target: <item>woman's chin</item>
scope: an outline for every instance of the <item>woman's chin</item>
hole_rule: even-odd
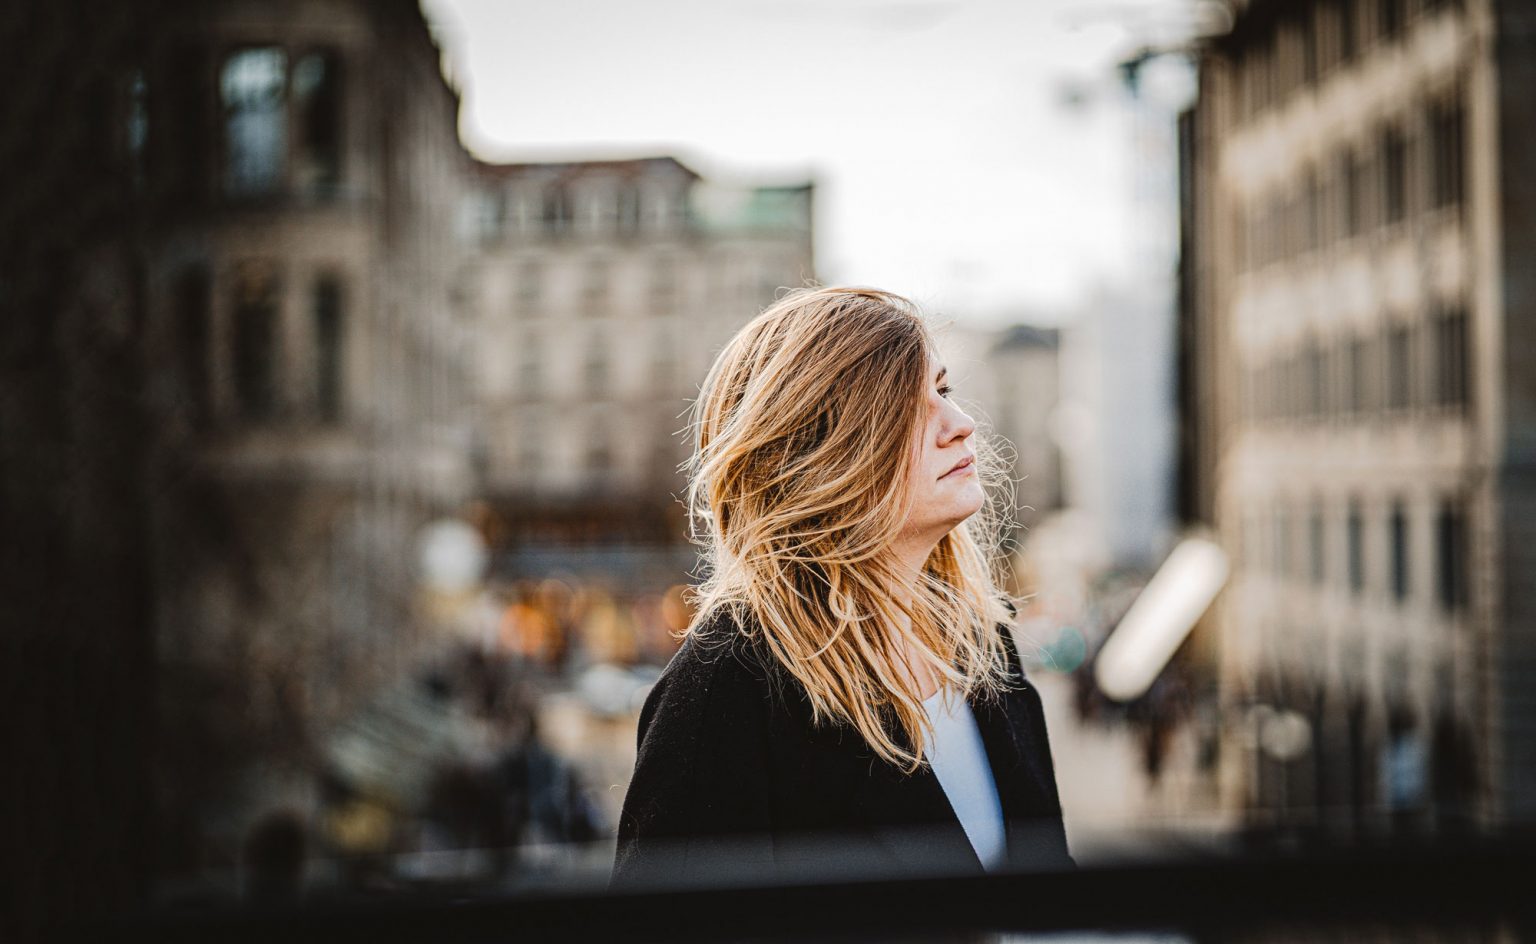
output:
[[[957,502],[956,510],[957,516],[955,520],[957,524],[969,518],[982,509],[984,502],[984,495],[978,487],[975,491],[974,500],[968,500]]]

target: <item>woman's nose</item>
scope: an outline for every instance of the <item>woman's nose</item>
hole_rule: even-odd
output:
[[[952,407],[948,425],[949,439],[964,439],[970,437],[975,432],[975,424],[971,417],[958,407]]]

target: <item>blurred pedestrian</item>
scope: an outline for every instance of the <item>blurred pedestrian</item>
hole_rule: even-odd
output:
[[[290,903],[299,898],[302,887],[306,845],[306,830],[302,819],[292,810],[278,810],[266,814],[252,826],[246,836],[243,850],[244,894],[249,901],[265,904]]]

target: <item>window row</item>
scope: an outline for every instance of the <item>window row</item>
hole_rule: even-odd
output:
[[[662,258],[647,262],[642,277],[648,305],[657,313],[667,313],[679,303],[681,280],[679,266],[674,260]],[[606,260],[595,258],[581,268],[578,299],[588,311],[596,311],[615,295],[614,266]],[[546,268],[537,263],[525,263],[517,268],[513,275],[513,294],[519,314],[546,303],[548,274]]]
[[[124,115],[126,144],[136,185],[143,185],[147,161],[159,162],[154,174],[180,196],[201,200],[206,182],[215,180],[223,197],[242,199],[293,193],[317,199],[333,198],[340,190],[344,169],[343,58],[337,49],[325,47],[288,48],[277,44],[243,46],[214,59],[203,44],[183,43],[171,48],[160,70],[134,74]]]
[[[1440,311],[1424,322],[1389,325],[1375,334],[1309,342],[1294,350],[1244,372],[1246,417],[1253,422],[1291,421],[1312,422],[1348,418],[1359,419],[1420,409],[1464,411],[1471,401],[1468,320],[1463,308]]]
[[[280,410],[280,367],[282,360],[280,318],[281,284],[274,265],[250,262],[235,268],[230,287],[227,351],[213,350],[212,310],[213,285],[206,265],[188,267],[176,280],[171,312],[183,401],[194,428],[206,428],[213,416],[213,364],[228,364],[233,414],[242,421],[259,422],[275,418]],[[313,381],[307,399],[313,416],[327,424],[341,421],[344,409],[344,349],[346,345],[343,290],[340,278],[328,274],[317,277],[310,286],[306,337]]]
[[[618,351],[613,339],[602,333],[595,333],[588,340],[581,354],[579,376],[584,398],[602,398],[617,391],[614,377],[616,361],[633,359],[634,355]],[[518,360],[519,394],[525,400],[549,399],[547,389],[552,373],[547,362],[547,352],[538,335],[530,333],[522,339]],[[652,384],[655,390],[663,395],[670,395],[677,382],[680,362],[678,340],[669,332],[661,332],[654,336],[648,346],[647,362],[643,368],[643,381]]]
[[[573,448],[558,453],[551,449],[547,438],[536,436],[522,436],[505,448],[501,460],[510,464],[510,471],[529,486],[554,468],[558,477],[579,476],[588,480],[588,485],[617,485],[625,472],[662,479],[676,474],[688,455],[686,445],[675,436],[658,433],[637,438],[643,445],[636,449],[637,437],[631,432],[626,433],[613,424],[599,421],[589,425]]]
[[[1381,590],[1394,601],[1408,601],[1412,591],[1414,528],[1432,526],[1432,595],[1441,609],[1448,613],[1464,610],[1469,603],[1468,568],[1469,549],[1466,502],[1456,497],[1445,497],[1433,507],[1429,521],[1418,521],[1404,500],[1393,500],[1378,519],[1371,516],[1360,499],[1349,500],[1342,517],[1330,515],[1319,500],[1306,509],[1277,505],[1266,523],[1260,516],[1250,515],[1246,522],[1248,567],[1280,578],[1324,587],[1332,584],[1361,597],[1371,588],[1369,532],[1379,528],[1384,559],[1380,564]],[[1330,540],[1330,529],[1338,529],[1335,540]]]
[[[1381,127],[1364,148],[1342,147],[1330,159],[1308,167],[1292,185],[1250,201],[1240,215],[1238,256],[1240,269],[1250,270],[1336,245],[1344,240],[1402,222],[1414,214],[1462,206],[1466,189],[1466,152],[1465,113],[1458,97],[1453,94],[1431,103],[1411,119]]]
[[[482,194],[478,199],[479,224],[482,237],[495,238],[504,235],[558,237],[569,235],[631,237],[683,228],[691,219],[685,190],[626,181],[614,183],[590,182],[513,185],[500,192]]]
[[[733,306],[749,299],[753,305],[769,305],[787,283],[783,276],[799,267],[789,260],[765,259],[757,264],[712,262],[702,274],[691,268],[686,279],[681,258],[673,256],[650,257],[637,267],[621,266],[601,257],[581,263],[575,290],[568,295],[556,290],[549,266],[538,262],[522,262],[511,271],[512,312],[520,318],[535,316],[543,309],[575,303],[585,315],[605,315],[618,296],[630,296],[654,315],[674,314],[684,301],[685,285],[707,278],[705,289],[721,302]]]
[[[1255,23],[1252,36],[1235,49],[1236,105],[1239,120],[1248,120],[1284,103],[1294,94],[1317,85],[1320,80],[1359,59],[1373,45],[1399,42],[1406,34],[1410,24],[1419,17],[1427,17],[1458,4],[1452,0],[1311,0],[1294,4],[1266,22]]]

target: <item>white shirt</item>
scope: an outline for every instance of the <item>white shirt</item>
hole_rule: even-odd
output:
[[[934,735],[925,746],[926,755],[983,866],[989,870],[1001,864],[1005,854],[1005,834],[1000,802],[983,742],[973,714],[965,700],[957,695],[942,697],[946,691],[942,689],[922,703],[934,727]]]

